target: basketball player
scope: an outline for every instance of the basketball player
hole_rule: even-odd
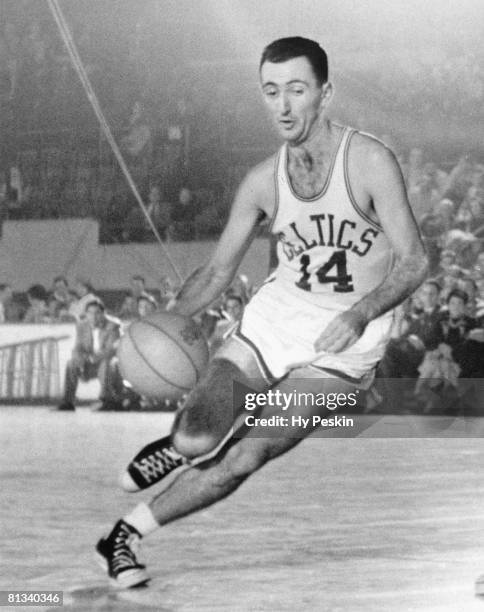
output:
[[[228,223],[210,260],[191,275],[179,293],[173,310],[190,317],[209,305],[227,288],[260,225],[266,223],[278,240],[279,265],[248,304],[238,330],[217,352],[206,373],[176,417],[171,438],[145,448],[137,458],[140,466],[147,457],[158,456],[160,468],[155,478],[145,478],[139,469],[132,489],[145,488],[173,469],[185,466],[171,484],[148,504],[141,503],[115,525],[110,534],[98,542],[97,551],[111,578],[121,587],[134,587],[150,580],[145,569],[136,559],[134,543],[163,525],[203,508],[231,494],[245,479],[269,461],[288,451],[311,432],[310,428],[274,437],[230,436],[234,418],[232,403],[234,380],[254,385],[252,378],[260,381],[258,389],[276,388],[285,377],[314,378],[320,392],[346,391],[369,384],[389,338],[393,308],[413,292],[427,275],[427,260],[408,201],[400,169],[392,152],[380,141],[367,134],[334,123],[326,115],[334,88],[328,80],[327,54],[315,41],[297,37],[277,40],[265,48],[259,65],[262,96],[284,144],[278,152],[250,171],[238,190]],[[276,415],[278,409],[265,406],[260,416]],[[302,416],[309,408],[293,407]],[[229,440],[215,453],[224,437]]]

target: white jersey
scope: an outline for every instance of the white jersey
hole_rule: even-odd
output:
[[[347,309],[380,284],[387,275],[392,265],[392,252],[389,242],[380,225],[368,217],[358,206],[353,196],[348,176],[348,150],[354,129],[344,128],[324,186],[319,194],[311,198],[303,198],[295,194],[289,178],[287,166],[287,144],[280,149],[275,163],[276,207],[270,230],[279,238],[277,247],[279,263],[275,276],[278,282],[282,282],[288,289],[305,292],[308,300],[324,303],[325,307],[336,310]]]
[[[272,232],[278,236],[278,267],[251,299],[245,310],[240,327],[216,355],[232,361],[248,375],[255,377],[245,359],[247,355],[268,382],[308,367],[326,377],[335,375],[365,386],[370,384],[375,366],[382,357],[389,339],[393,317],[391,311],[371,321],[360,338],[347,349],[336,354],[315,351],[314,342],[338,314],[350,307],[382,282],[392,267],[392,250],[382,228],[365,214],[354,200],[348,178],[348,149],[354,129],[344,128],[326,182],[320,194],[308,200],[297,196],[291,188],[287,170],[287,145],[281,148],[275,162],[275,174],[277,203],[271,226]]]

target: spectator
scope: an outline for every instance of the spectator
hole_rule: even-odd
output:
[[[0,323],[6,323],[19,322],[22,318],[22,309],[16,302],[13,296],[12,287],[6,283],[2,283],[0,286]]]
[[[153,240],[155,237],[152,229],[144,213],[137,203],[131,210],[126,220],[123,236],[124,241],[143,242]],[[161,238],[165,240],[170,218],[170,205],[166,202],[161,202],[161,193],[159,187],[153,185],[150,189],[146,206],[147,212],[153,223]]]
[[[448,294],[447,301],[447,311],[437,320],[429,334],[427,345],[430,351],[437,349],[442,344],[446,344],[450,349],[452,358],[460,368],[460,376],[467,377],[468,372],[467,364],[468,356],[468,347],[466,342],[469,336],[469,332],[477,327],[477,321],[466,314],[466,308],[469,298],[467,294],[459,289],[455,289]]]
[[[85,320],[80,321],[77,325],[75,347],[66,368],[64,394],[59,410],[74,410],[74,403],[79,379],[86,381],[98,377],[101,384],[100,400],[102,409],[111,409],[115,406],[116,388],[118,381],[118,375],[114,360],[116,349],[116,345],[120,337],[119,326],[106,319],[103,306],[98,300],[87,303],[85,310]]]
[[[6,305],[12,297],[12,292],[10,286],[2,283],[0,286],[0,323],[4,323],[7,322]]]
[[[458,288],[468,295],[468,299],[466,309],[466,314],[471,317],[475,318],[476,315],[477,299],[478,290],[476,281],[469,276],[468,276],[458,281]]]
[[[129,166],[134,179],[136,183],[141,184],[147,180],[151,162],[153,145],[152,132],[146,117],[144,107],[140,101],[136,101],[133,106],[126,133],[121,142],[121,147],[127,154]]]
[[[92,301],[96,301],[102,305],[102,300],[96,295],[90,282],[80,277],[78,277],[75,282],[74,290],[77,296],[77,300],[72,301],[69,307],[69,314],[73,316],[78,321],[84,318],[87,305]]]
[[[186,187],[182,187],[179,192],[177,205],[173,207],[171,218],[172,222],[170,231],[171,237],[175,240],[189,240],[195,238],[195,225],[194,221],[199,211],[198,203],[190,190]]]
[[[440,305],[440,286],[438,282],[432,279],[425,282],[417,292],[420,307],[407,315],[402,324],[403,333],[400,337],[391,339],[383,358],[378,367],[378,377],[383,379],[400,378],[416,378],[418,374],[418,369],[424,357],[426,348],[431,340],[436,322],[441,318]]]
[[[160,280],[160,308],[166,309],[172,306],[176,298],[177,293],[178,289],[174,282],[165,274]]]
[[[67,304],[59,301],[54,294],[50,294],[48,299],[47,306],[51,323],[67,323],[76,322],[75,317],[69,313],[69,309]]]
[[[138,318],[142,318],[151,314],[155,312],[157,308],[157,304],[155,300],[147,294],[144,294],[138,297],[137,303],[138,313]]]
[[[477,277],[484,277],[484,250],[477,255],[477,256],[474,267],[474,271],[477,275]]]
[[[119,317],[122,319],[134,319],[138,318],[138,299],[143,296],[157,304],[156,300],[153,295],[146,291],[144,277],[140,275],[133,275],[131,278],[131,285],[130,294],[125,299],[119,312]]]
[[[53,296],[57,301],[59,303],[59,307],[63,307],[68,310],[70,305],[72,301],[72,295],[69,288],[68,282],[65,276],[60,275],[53,279],[52,292]]]
[[[484,374],[484,329],[478,327],[477,320],[465,314],[468,295],[457,288],[448,295],[448,312],[444,313],[435,326],[429,344],[429,349],[420,368],[420,378],[415,391],[426,403],[424,409],[426,413],[436,410],[440,413],[444,411],[455,413],[462,406],[477,405],[483,398],[476,398],[473,386],[458,384],[458,379],[482,378]],[[483,406],[479,405],[480,412]]]
[[[29,307],[24,317],[23,322],[28,323],[46,323],[50,322],[50,314],[47,306],[48,294],[45,288],[39,284],[35,284],[30,287],[27,292],[27,296],[29,304]]]

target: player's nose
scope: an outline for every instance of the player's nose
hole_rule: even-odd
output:
[[[290,102],[288,97],[287,94],[283,93],[279,96],[278,101],[278,110],[281,114],[285,115],[289,114],[290,110]]]

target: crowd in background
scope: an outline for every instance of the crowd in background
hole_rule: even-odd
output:
[[[162,36],[150,35],[149,11],[142,20],[86,20],[72,4],[71,24],[80,55],[157,233],[166,242],[216,238],[225,222],[234,191],[246,170],[274,147],[262,113],[253,113],[252,89],[248,86],[244,67],[219,64],[193,65],[198,48],[187,32],[174,33],[170,43]],[[98,127],[75,72],[44,3],[21,0],[8,3],[0,18],[0,126],[5,136],[0,153],[0,225],[5,220],[93,217],[100,222],[100,238],[103,243],[147,242],[155,240],[155,233],[134,197]],[[433,410],[425,381],[432,378],[454,386],[458,378],[483,377],[484,282],[484,159],[482,152],[453,158],[449,153],[399,146],[397,135],[381,136],[397,153],[407,186],[410,201],[430,257],[430,279],[401,307],[391,342],[378,370],[381,378],[409,377],[420,381],[416,388],[427,411]],[[458,109],[460,130],[473,123],[484,98],[484,76],[480,59],[468,53],[438,57],[399,53],[397,48],[385,58],[377,52],[373,65],[368,55],[348,58],[349,71],[339,79],[352,115],[340,117],[359,128],[356,116],[366,128],[376,124],[375,114],[385,118],[386,124],[397,126],[411,108],[421,129]],[[9,278],[0,283],[0,322],[51,323],[81,321],[86,304],[99,299],[113,319],[127,322],[167,305],[177,289],[164,279],[153,291],[147,291],[141,277],[132,279],[130,292],[123,296],[94,290],[87,279],[77,278],[72,285],[61,275],[47,288],[37,284],[14,296]],[[233,288],[199,318],[207,338],[216,348],[229,333],[251,294],[249,283],[239,279]],[[399,86],[404,74],[419,86],[402,90]],[[157,31],[172,26],[159,22]],[[400,95],[392,96],[392,82]],[[367,104],[370,92],[376,104]],[[152,57],[163,57],[163,62],[153,62]],[[110,4],[98,3],[99,11]],[[127,2],[123,11],[133,10]]]
[[[4,283],[0,284],[0,323],[20,323],[43,324],[73,323],[78,324],[86,318],[86,307],[94,302],[100,303],[108,319],[124,328],[134,321],[160,310],[165,310],[174,300],[178,288],[167,276],[161,279],[158,287],[147,289],[144,277],[136,274],[131,278],[129,291],[109,292],[95,290],[88,280],[78,277],[71,286],[65,276],[56,276],[49,289],[40,284],[31,285],[25,293],[14,294],[11,285]],[[240,320],[244,307],[252,294],[253,288],[245,275],[239,275],[221,297],[197,318],[209,344],[217,348],[233,329],[235,323]]]

